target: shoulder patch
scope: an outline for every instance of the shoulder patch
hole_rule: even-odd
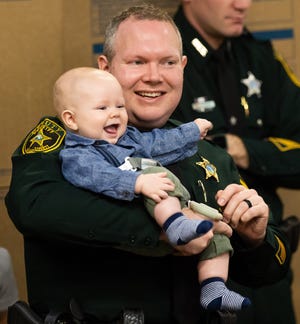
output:
[[[285,152],[291,150],[300,149],[300,143],[288,139],[273,137],[269,137],[268,140],[269,141],[274,144],[277,148],[279,150],[282,152]]]
[[[23,144],[22,148],[22,152],[25,156],[26,154],[39,153],[47,153],[52,151],[58,148],[61,144],[67,132],[59,125],[51,119],[45,118],[27,135]]]

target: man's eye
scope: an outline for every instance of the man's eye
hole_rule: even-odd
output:
[[[176,64],[176,61],[172,60],[169,60],[164,63],[168,66],[172,66]]]
[[[134,65],[141,65],[144,63],[140,60],[134,60],[136,61],[132,61],[131,64]]]

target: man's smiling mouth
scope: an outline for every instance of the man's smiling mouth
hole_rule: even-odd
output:
[[[153,92],[139,91],[141,92],[136,92],[136,94],[138,94],[140,96],[144,97],[155,98],[160,96],[164,94],[165,93],[160,91],[158,92]]]

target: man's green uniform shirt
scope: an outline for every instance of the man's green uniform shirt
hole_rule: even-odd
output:
[[[31,306],[41,314],[45,314],[50,310],[67,310],[69,300],[74,297],[85,311],[103,320],[116,319],[123,308],[142,308],[145,314],[146,322],[151,324],[166,323],[176,323],[175,319],[184,318],[180,323],[197,323],[200,317],[199,296],[199,287],[196,268],[197,257],[179,257],[171,255],[156,257],[149,257],[127,252],[123,250],[138,249],[147,250],[151,253],[160,243],[160,229],[146,211],[142,199],[138,198],[132,202],[118,201],[72,186],[62,176],[58,154],[63,144],[64,130],[57,118],[48,117],[42,119],[38,125],[31,131],[12,157],[13,171],[10,189],[5,200],[9,215],[19,231],[24,235],[28,296]],[[199,153],[171,167],[172,171],[175,172],[190,192],[193,199],[216,208],[215,195],[218,190],[233,182],[240,183],[239,175],[230,157],[220,148],[205,141],[199,141]],[[239,282],[252,286],[280,280],[286,273],[290,259],[290,254],[283,235],[275,229],[271,217],[264,244],[255,250],[248,250],[235,234],[231,239],[234,249],[230,270],[231,275]],[[180,285],[185,288],[180,290],[180,296],[186,305],[177,300],[176,290]]]

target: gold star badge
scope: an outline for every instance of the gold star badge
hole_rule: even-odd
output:
[[[219,180],[216,167],[212,164],[206,159],[202,157],[203,162],[196,162],[196,165],[198,165],[204,169],[206,174],[206,179],[211,178],[209,177],[214,177],[217,181],[218,183],[219,181]]]

